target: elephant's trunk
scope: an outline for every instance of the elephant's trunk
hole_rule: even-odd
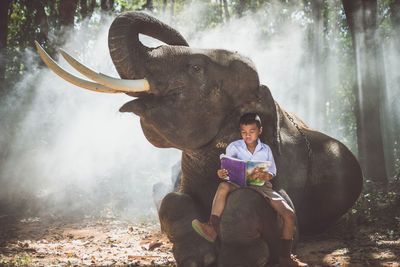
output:
[[[139,40],[139,34],[144,34],[157,39],[169,45],[189,46],[186,41],[179,32],[151,16],[141,12],[131,11],[133,12],[126,12],[118,16],[113,22],[109,30],[108,43],[112,60],[121,78],[126,79],[132,79],[148,77],[149,73],[148,69],[151,62],[151,58],[149,54],[152,49],[143,45]]]

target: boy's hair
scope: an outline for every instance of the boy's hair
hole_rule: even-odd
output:
[[[247,125],[255,123],[260,130],[261,126],[261,121],[259,116],[255,113],[247,113],[243,115],[242,115],[239,121],[239,126],[242,125]]]

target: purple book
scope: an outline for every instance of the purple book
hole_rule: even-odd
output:
[[[252,177],[259,172],[267,172],[272,163],[269,161],[245,161],[234,158],[222,154],[220,155],[221,165],[221,169],[228,169],[228,176],[226,179],[231,182],[233,182],[241,186],[246,186],[246,184],[258,185],[262,186],[265,182]]]

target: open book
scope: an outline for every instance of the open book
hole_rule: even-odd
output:
[[[247,161],[241,160],[227,156],[228,155],[220,154],[221,165],[221,169],[225,169],[228,170],[228,175],[227,180],[235,183],[241,186],[246,186],[246,184],[257,185],[262,185],[266,182],[257,178],[258,174],[261,172],[267,172],[272,163],[271,161]]]

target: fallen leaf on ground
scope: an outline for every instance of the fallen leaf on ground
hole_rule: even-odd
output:
[[[153,258],[160,258],[161,256],[144,255],[141,256],[139,255],[128,255],[128,259],[138,259]]]
[[[148,249],[148,250],[152,250],[156,248],[161,246],[162,245],[164,244],[158,240],[157,241],[153,241],[149,244]]]

